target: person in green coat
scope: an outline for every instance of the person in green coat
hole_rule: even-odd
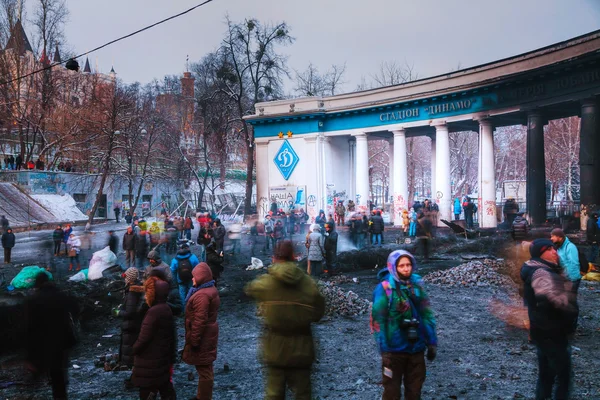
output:
[[[261,310],[265,326],[262,342],[261,357],[267,369],[267,382],[265,400],[284,399],[287,385],[294,393],[297,400],[310,400],[312,391],[310,378],[311,370],[315,355],[311,324],[318,321],[323,317],[325,309],[325,301],[313,279],[297,266],[294,256],[293,244],[289,239],[278,243],[274,252],[273,263],[268,269],[267,273],[257,278],[245,287],[246,294],[257,301]]]

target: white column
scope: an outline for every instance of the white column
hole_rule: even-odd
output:
[[[268,184],[269,180],[269,167],[268,163],[270,159],[268,152],[268,141],[264,142],[255,142],[256,156],[256,180],[257,194],[256,201],[257,211],[260,221],[263,219],[268,212],[270,204],[269,199],[269,188]]]
[[[493,129],[491,121],[487,120],[479,120],[480,127],[479,138],[479,169],[478,174],[479,180],[478,184],[479,188],[479,196],[480,202],[478,212],[478,217],[480,227],[485,228],[493,228],[497,227],[495,185],[495,165],[494,152]]]
[[[388,145],[388,166],[389,170],[388,175],[388,196],[384,198],[382,206],[386,203],[390,201],[390,197],[392,200],[390,206],[391,219],[393,223],[395,220],[395,214],[393,197],[394,193],[393,182],[393,178],[395,174],[394,171],[394,142],[393,138],[387,139]]]
[[[430,181],[431,185],[430,192],[431,190],[431,194],[430,201],[436,201],[436,193],[437,189],[436,184],[436,136],[432,134],[431,139],[431,177]],[[426,197],[425,193],[421,193],[421,196]]]
[[[446,124],[441,124],[436,126],[435,151],[435,162],[436,172],[435,176],[436,190],[432,195],[433,201],[437,201],[439,209],[438,227],[441,223],[441,219],[451,221],[451,208],[452,204],[450,174],[450,157],[449,134],[448,128]]]
[[[349,149],[349,175],[350,179],[349,192],[349,198],[356,202],[356,181],[355,179],[356,169],[355,146],[356,142],[354,138],[350,138],[348,141]]]
[[[395,214],[394,219],[394,226],[401,226],[401,218],[400,214],[403,209],[408,209],[408,185],[406,139],[405,130],[401,129],[393,132],[394,136],[394,153],[394,163],[393,188],[394,210]]]
[[[361,206],[367,206],[369,198],[369,167],[368,148],[367,135],[364,133],[354,135],[356,139],[356,187],[356,194],[358,199],[357,204],[360,210],[365,210],[367,209]]]

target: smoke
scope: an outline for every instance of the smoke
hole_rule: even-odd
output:
[[[338,253],[341,252],[349,251],[353,250],[357,250],[357,248],[347,235],[340,232],[338,232],[338,244],[337,249]]]

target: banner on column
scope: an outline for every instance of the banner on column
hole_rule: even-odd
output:
[[[305,186],[279,186],[275,187],[270,187],[269,194],[272,203],[274,200],[277,204],[277,210],[282,209],[286,213],[293,209],[305,208],[306,202],[306,190]]]

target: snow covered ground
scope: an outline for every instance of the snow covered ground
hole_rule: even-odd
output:
[[[77,221],[86,220],[87,216],[78,209],[74,200],[69,194],[62,195],[46,194],[36,194],[30,196],[55,216],[57,221]]]

